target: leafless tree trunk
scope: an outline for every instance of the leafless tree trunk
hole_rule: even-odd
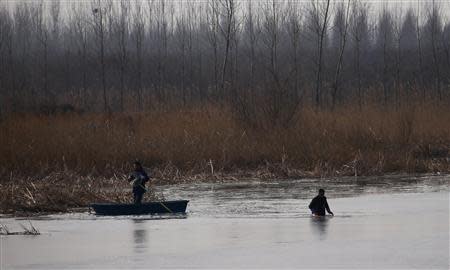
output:
[[[344,16],[344,20],[343,25],[340,26],[338,31],[339,31],[340,40],[339,55],[334,78],[332,97],[332,108],[334,109],[335,108],[337,96],[339,88],[339,78],[342,67],[343,62],[343,58],[346,45],[348,29],[349,22],[350,6],[350,0],[348,0],[347,3],[346,7],[340,6],[340,13],[338,12],[342,16]]]
[[[187,19],[187,25],[188,29],[187,38],[187,49],[189,56],[189,62],[188,60],[189,66],[189,87],[191,96],[194,96],[193,91],[195,80],[195,73],[194,64],[195,60],[194,55],[194,36],[193,38],[195,26],[194,25],[194,13],[195,11],[191,5],[188,9],[189,9],[189,13]]]
[[[281,111],[282,102],[281,102],[283,87],[280,80],[278,65],[278,54],[280,38],[279,37],[280,33],[281,17],[279,10],[279,3],[275,0],[269,0],[264,10],[264,37],[263,41],[267,48],[268,61],[267,68],[273,82],[273,85],[268,85],[271,101],[270,106],[265,110],[274,124],[279,120]]]
[[[155,14],[156,18],[157,44],[157,83],[157,93],[160,105],[164,104],[166,101],[165,89],[166,85],[165,83],[166,71],[166,63],[168,51],[167,52],[168,38],[168,26],[166,8],[167,10],[166,1],[164,0],[160,0],[157,7],[157,11]]]
[[[299,72],[300,66],[299,51],[301,30],[302,26],[302,14],[299,10],[298,3],[294,1],[289,3],[288,9],[289,13],[288,17],[289,19],[288,24],[288,29],[289,37],[291,42],[292,50],[292,61],[293,81],[294,79],[293,86],[293,97],[296,102],[299,97],[299,91],[300,70]]]
[[[218,31],[219,17],[218,12],[217,1],[209,1],[206,15],[207,19],[206,18],[207,24],[207,38],[208,42],[211,47],[213,54],[213,71],[214,91],[213,95],[217,97],[219,88],[218,77]]]
[[[186,81],[185,83],[186,77],[186,43],[188,32],[186,24],[186,16],[183,12],[177,20],[177,33],[178,39],[179,49],[181,56],[180,63],[181,61],[181,75],[180,73],[181,81],[181,89],[183,106],[187,105]]]
[[[259,15],[253,11],[252,1],[248,1],[247,12],[247,16],[245,24],[245,31],[247,36],[249,51],[249,56],[248,54],[249,59],[250,77],[247,86],[250,90],[251,97],[254,98],[255,92],[254,94],[255,84],[255,73],[256,51],[258,43],[258,37],[260,33],[259,24]],[[255,101],[253,99],[252,103]]]
[[[220,29],[224,39],[225,39],[224,57],[222,66],[222,70],[221,87],[223,93],[225,88],[226,72],[227,70],[230,46],[233,36],[233,25],[235,18],[236,5],[235,0],[219,0],[219,4],[221,5],[221,9],[223,13],[224,19],[224,26],[220,24]]]
[[[422,98],[425,99],[426,95],[426,93],[424,85],[423,72],[424,74],[423,67],[422,46],[422,41],[420,20],[421,16],[420,9],[421,11],[420,2],[419,0],[418,0],[417,11],[418,9],[418,14],[416,18],[416,34],[418,46],[417,55],[418,53],[419,65],[419,85],[422,90]]]
[[[400,96],[401,83],[400,79],[401,81],[400,75],[401,77],[402,57],[402,53],[401,42],[403,37],[402,36],[402,31],[403,15],[401,7],[395,11],[395,16],[397,17],[393,20],[395,41],[396,60],[395,81],[395,103],[397,107],[400,105],[400,99],[399,94]]]
[[[33,10],[32,17],[36,41],[38,45],[37,50],[37,62],[40,67],[40,74],[42,79],[42,83],[39,82],[40,88],[42,92],[45,96],[45,103],[53,104],[55,103],[53,99],[50,95],[48,84],[49,79],[48,76],[48,41],[49,35],[47,27],[45,23],[44,3],[42,0],[38,2],[37,1],[36,6]]]
[[[363,41],[367,39],[368,34],[367,23],[367,11],[366,7],[362,5],[361,1],[355,1],[353,8],[353,22],[351,31],[353,40],[354,48],[355,69],[354,70],[357,76],[357,90],[358,104],[360,111],[362,108],[362,75],[363,73],[361,69],[361,52],[363,45]]]
[[[392,49],[393,35],[392,22],[392,17],[390,12],[384,7],[379,17],[378,27],[377,34],[377,43],[376,45],[378,50],[381,49],[382,70],[381,74],[382,78],[382,84],[384,101],[384,105],[387,105],[389,96],[389,78],[390,72],[389,67],[390,57]]]
[[[166,109],[178,104],[199,106],[210,99],[230,107],[242,117],[258,125],[267,120],[283,125],[288,122],[305,95],[305,89],[310,89],[308,96],[317,109],[327,103],[333,108],[341,102],[357,101],[361,109],[365,98],[387,105],[392,98],[392,105],[408,102],[407,98],[417,95],[446,100],[450,70],[449,23],[443,12],[447,6],[431,2],[419,5],[417,11],[425,7],[424,16],[415,16],[414,9],[400,17],[397,7],[371,9],[360,0],[345,0],[334,16],[332,1],[314,0],[307,3],[293,0],[266,0],[262,2],[231,0],[210,0],[206,2],[151,0],[93,0],[60,5],[60,0],[17,1],[6,4],[0,0],[0,110],[31,111],[48,104],[72,101],[87,110],[126,110],[130,105],[140,111],[151,105]],[[132,91],[133,103],[129,103],[127,89]],[[329,27],[334,17],[334,27]],[[309,11],[303,19],[304,10]]]
[[[106,73],[105,52],[106,30],[107,32],[106,17],[107,8],[103,5],[101,0],[95,0],[91,3],[94,25],[93,23],[94,28],[94,32],[96,36],[97,40],[97,46],[99,57],[100,73],[102,89],[103,97],[104,112],[106,113],[110,112],[110,109],[108,103],[107,89],[106,80]]]
[[[121,0],[119,5],[120,11],[114,16],[119,18],[113,22],[115,30],[116,39],[117,39],[119,70],[119,110],[124,112],[124,98],[125,82],[125,78],[128,62],[128,46],[129,24],[129,8],[130,2],[127,0]]]
[[[326,36],[329,16],[330,0],[327,0],[323,8],[323,4],[316,1],[312,1],[312,8],[314,13],[317,18],[317,23],[319,24],[316,30],[318,38],[317,50],[318,54],[317,67],[316,76],[315,99],[315,104],[318,109],[321,103],[321,92],[322,82],[323,58],[324,44],[324,40]]]
[[[8,81],[8,77],[14,77],[14,65],[12,61],[12,55],[13,29],[13,22],[9,12],[4,9],[0,10],[0,11],[0,120],[7,106],[7,101],[12,99],[12,103],[13,111],[15,108],[15,99],[13,98],[15,94],[12,86],[13,82],[13,79],[11,79],[12,83]]]
[[[88,32],[87,19],[80,6],[72,5],[72,22],[76,47],[77,47],[78,63],[78,68],[81,72],[81,83],[82,92],[80,96],[83,108],[87,108],[88,88],[87,75],[88,71],[87,69],[88,47]]]
[[[232,26],[233,30],[232,46],[232,50],[234,50],[234,56],[233,67],[231,84],[233,93],[232,94],[232,102],[236,102],[239,98],[239,93],[238,95],[239,89],[239,60],[240,34],[239,36],[240,23],[235,19]]]
[[[142,65],[143,51],[143,42],[145,35],[145,22],[143,18],[142,9],[142,4],[140,0],[136,2],[134,17],[133,15],[134,37],[135,50],[136,72],[137,97],[138,103],[138,110],[141,111],[143,110],[143,99],[142,95],[143,89],[142,85],[143,63]]]
[[[437,3],[433,0],[431,8],[428,12],[427,17],[429,28],[431,40],[430,39],[431,44],[432,54],[433,59],[434,71],[436,79],[436,86],[435,86],[438,96],[439,101],[442,99],[441,86],[441,75],[440,68],[439,53],[438,51],[439,49],[437,37],[441,32],[440,18]]]

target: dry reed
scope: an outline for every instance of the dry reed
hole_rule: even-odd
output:
[[[86,206],[87,202],[95,200],[127,201],[129,196],[116,188],[123,187],[124,179],[118,179],[130,169],[130,161],[140,159],[159,182],[175,182],[204,179],[215,180],[246,177],[269,178],[286,178],[307,176],[366,175],[390,173],[450,172],[449,150],[450,146],[450,108],[446,106],[419,104],[395,108],[367,106],[360,110],[352,106],[342,107],[332,111],[319,111],[306,107],[299,110],[289,126],[260,125],[256,128],[239,119],[231,110],[212,106],[202,108],[173,110],[165,112],[127,113],[106,115],[98,114],[72,114],[48,116],[28,115],[11,115],[0,121],[0,181],[2,197],[0,204],[3,212],[9,209],[33,211],[50,210],[63,210],[70,207]],[[109,188],[109,193],[105,194],[105,188]],[[22,203],[14,198],[22,198]]]

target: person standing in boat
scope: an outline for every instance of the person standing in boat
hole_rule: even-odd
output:
[[[319,191],[318,195],[314,198],[313,199],[309,205],[309,208],[314,216],[325,216],[325,210],[330,214],[334,216],[333,212],[330,209],[328,204],[327,199],[324,194],[325,194],[325,190],[323,189],[319,189]]]
[[[134,170],[127,181],[132,182],[133,188],[133,199],[135,204],[141,204],[143,197],[144,193],[148,190],[145,187],[145,183],[149,181],[149,177],[146,172],[143,168],[140,162],[136,161],[135,163],[134,161]]]

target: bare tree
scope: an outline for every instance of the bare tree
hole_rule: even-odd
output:
[[[40,68],[40,76],[35,76],[35,83],[40,86],[41,93],[44,93],[45,100],[44,103],[55,104],[54,96],[50,96],[49,85],[49,72],[48,74],[49,62],[48,56],[49,48],[48,50],[49,42],[49,35],[45,20],[44,7],[44,2],[41,0],[35,4],[36,6],[32,10],[32,17],[33,31],[35,39],[36,45],[35,62]]]
[[[400,101],[399,96],[401,85],[400,79],[401,74],[402,62],[402,41],[404,32],[402,30],[402,26],[404,16],[403,11],[401,7],[400,7],[395,10],[394,15],[395,17],[392,22],[393,26],[393,36],[395,40],[395,63],[395,103],[398,107]]]
[[[91,2],[93,21],[93,28],[97,41],[97,48],[99,60],[101,81],[103,97],[104,112],[109,112],[110,110],[108,102],[107,90],[106,79],[105,46],[107,31],[107,18],[108,6],[103,2],[99,0],[94,0]]]
[[[86,108],[87,104],[88,92],[88,44],[88,27],[86,14],[82,11],[85,11],[78,5],[73,4],[71,7],[71,22],[70,26],[73,30],[74,43],[76,47],[78,64],[78,70],[81,71],[81,95],[80,93],[82,107]]]
[[[113,21],[114,33],[116,39],[119,70],[119,107],[120,111],[124,111],[124,99],[125,81],[125,77],[127,69],[128,63],[128,51],[129,29],[129,8],[130,4],[129,0],[121,0],[119,5],[119,9],[118,14],[112,14],[119,19]]]
[[[213,71],[214,81],[214,90],[215,90],[214,94],[216,95],[218,94],[219,86],[218,63],[218,52],[219,36],[218,38],[219,30],[219,9],[218,2],[213,0],[209,2],[207,17],[208,30],[207,33],[208,41],[212,49],[213,53],[213,67],[214,73]]]
[[[417,52],[418,56],[419,66],[419,85],[422,89],[422,97],[424,100],[425,96],[425,91],[423,75],[423,66],[422,45],[421,25],[420,23],[421,15],[420,11],[421,11],[420,1],[418,0],[417,11],[418,9],[418,14],[416,18],[416,33],[418,48]]]
[[[135,2],[135,11],[133,15],[133,20],[132,37],[135,49],[136,79],[137,98],[138,110],[142,112],[143,106],[143,99],[142,95],[143,87],[142,77],[143,71],[143,65],[142,61],[143,55],[143,43],[145,36],[145,22],[143,18],[142,3],[140,0]]]
[[[288,20],[287,24],[288,33],[290,41],[292,48],[292,63],[293,85],[293,97],[295,103],[299,102],[300,66],[300,37],[302,29],[302,12],[299,7],[298,3],[290,1],[288,5]]]
[[[334,10],[333,2],[316,0],[307,3],[293,0],[266,0],[262,2],[230,0],[210,0],[206,2],[151,0],[94,0],[61,5],[59,0],[50,1],[38,0],[0,4],[0,110],[22,111],[39,109],[42,105],[70,102],[87,110],[121,110],[135,108],[140,111],[151,106],[167,109],[173,106],[201,106],[211,99],[231,108],[237,116],[257,125],[264,123],[263,115],[274,124],[286,125],[295,114],[296,108],[309,100],[319,109],[324,103],[332,106],[357,101],[360,108],[368,101],[394,105],[407,102],[417,95],[448,101],[447,86],[450,80],[450,53],[448,16],[443,16],[444,6],[431,2],[419,4],[417,8],[403,11],[387,6],[375,9],[361,0],[340,1]]]
[[[338,6],[337,14],[335,16],[335,31],[337,31],[338,38],[339,42],[339,51],[338,55],[339,55],[336,67],[333,86],[332,95],[332,108],[336,107],[335,106],[339,88],[339,80],[342,67],[343,63],[344,53],[346,47],[348,28],[349,23],[350,5],[351,1],[348,0],[346,6],[342,4]],[[359,101],[360,109],[362,104]]]
[[[188,3],[188,9],[187,7],[188,13],[186,22],[187,24],[187,46],[189,69],[189,88],[191,96],[194,95],[195,73],[195,69],[194,64],[196,59],[195,58],[194,46],[195,22],[195,11],[196,13],[195,7],[192,3]]]
[[[252,1],[248,1],[247,10],[247,14],[244,25],[245,30],[244,31],[246,38],[247,48],[248,52],[250,75],[247,86],[250,90],[252,96],[254,96],[255,76],[255,68],[257,59],[256,56],[256,52],[258,44],[260,32],[261,32],[260,26],[260,22],[259,14],[254,12],[253,7]]]
[[[278,56],[280,40],[280,29],[282,22],[280,11],[280,3],[275,0],[271,0],[266,3],[264,10],[263,37],[263,42],[267,49],[266,54],[268,57],[268,63],[266,67],[269,73],[273,83],[269,85],[268,91],[272,101],[266,110],[272,121],[275,123],[280,116],[282,104],[282,96],[283,86],[279,74]]]
[[[404,19],[401,23],[400,38],[397,45],[399,49],[402,50],[398,52],[401,54],[397,62],[399,66],[400,62],[405,70],[401,79],[398,73],[397,80],[398,85],[402,84],[406,91],[408,91],[405,98],[408,99],[410,95],[410,90],[409,89],[413,86],[416,75],[412,76],[408,74],[417,74],[416,72],[419,62],[414,52],[418,49],[416,33],[416,16],[411,8],[405,13]],[[403,57],[403,55],[410,56],[409,58]]]
[[[166,100],[165,90],[166,84],[165,85],[166,71],[166,64],[168,53],[168,32],[167,9],[167,2],[164,0],[160,0],[155,10],[156,36],[155,35],[157,50],[157,82],[156,89],[158,98],[160,103],[163,104]]]
[[[353,46],[352,49],[354,52],[354,71],[356,75],[357,85],[357,91],[358,103],[360,110],[362,107],[362,76],[363,72],[362,57],[363,52],[367,49],[369,41],[369,34],[367,5],[365,5],[359,1],[355,1],[352,10],[353,15],[352,17],[351,34]]]
[[[233,37],[233,25],[235,22],[236,4],[235,0],[217,0],[219,3],[219,15],[222,17],[222,21],[219,25],[220,31],[223,37],[225,42],[224,53],[222,68],[221,88],[224,93],[225,85],[226,73],[228,65],[230,48]]]
[[[390,59],[393,46],[393,39],[392,18],[391,14],[385,6],[381,12],[379,16],[378,23],[376,47],[379,56],[381,54],[380,59],[382,63],[382,68],[381,77],[383,92],[384,104],[387,105],[390,92]]]
[[[446,71],[447,77],[446,75],[447,85],[450,85],[450,22],[447,22],[442,32],[442,46],[444,50],[445,54],[445,59],[447,67],[447,73]]]
[[[8,80],[10,74],[14,74],[12,58],[12,53],[13,45],[12,47],[13,37],[13,21],[9,13],[6,9],[0,10],[0,120],[5,110],[4,105],[6,107],[9,102],[6,101],[12,100],[12,104],[13,110],[15,105],[14,92],[10,90],[14,88]]]
[[[441,84],[441,72],[439,56],[439,52],[440,48],[438,38],[442,33],[441,31],[442,29],[441,17],[439,11],[439,7],[437,3],[433,0],[432,3],[427,12],[426,30],[429,35],[429,47],[431,47],[432,56],[433,62],[433,68],[435,80],[435,89],[437,93],[439,101],[442,99]]]
[[[188,31],[186,19],[186,14],[182,11],[180,11],[184,13],[182,13],[177,20],[176,27],[176,35],[178,38],[177,40],[181,57],[180,61],[181,63],[180,77],[181,79],[181,89],[183,105],[187,104],[186,81],[186,55],[187,47]]]
[[[330,14],[330,0],[322,1],[315,0],[311,2],[310,14],[312,23],[313,23],[312,27],[315,34],[316,42],[316,47],[317,55],[316,66],[315,99],[315,104],[318,108],[321,104],[321,92],[323,80],[322,76],[323,70],[323,63],[324,43],[327,32]]]

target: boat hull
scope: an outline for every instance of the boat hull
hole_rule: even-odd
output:
[[[185,200],[180,200],[176,201],[150,202],[139,204],[127,204],[105,203],[94,203],[90,205],[97,215],[137,215],[154,214],[177,213],[185,213],[187,205],[189,201]]]

